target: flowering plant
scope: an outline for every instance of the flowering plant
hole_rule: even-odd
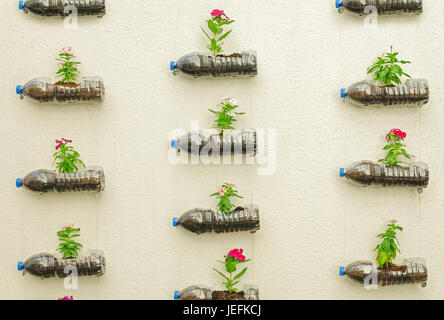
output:
[[[244,198],[242,196],[238,195],[237,190],[235,190],[236,186],[232,184],[226,183],[221,186],[221,189],[217,192],[210,195],[210,196],[214,196],[219,199],[220,199],[218,205],[219,208],[221,212],[226,213],[231,213],[232,209],[234,206],[230,201],[230,197]]]
[[[399,165],[397,164],[405,162],[398,160],[398,156],[403,156],[410,160],[413,155],[407,153],[405,149],[405,145],[401,142],[406,138],[406,133],[398,129],[392,129],[386,136],[387,144],[384,148],[384,150],[389,150],[385,158],[378,161],[388,166]]]
[[[402,227],[396,224],[397,222],[396,220],[392,220],[390,224],[387,224],[388,228],[385,233],[381,233],[376,237],[383,239],[381,243],[377,245],[374,251],[379,251],[376,259],[381,268],[387,267],[396,257],[398,251],[400,253],[399,247],[398,249],[399,242],[396,237],[396,230],[403,231]]]
[[[73,238],[81,236],[77,233],[80,232],[80,228],[73,228],[73,224],[66,224],[62,226],[62,230],[58,231],[57,234],[59,238],[60,243],[57,250],[63,254],[63,259],[68,258],[76,258],[78,255],[78,253],[83,245],[73,240]]]
[[[61,78],[60,83],[70,83],[74,82],[79,74],[77,67],[81,62],[71,61],[75,57],[71,47],[66,47],[61,49],[59,53],[59,58],[56,60],[59,61],[59,69],[57,72],[57,77]]]
[[[217,116],[215,123],[215,128],[220,128],[223,136],[226,136],[226,131],[224,130],[231,129],[236,129],[231,125],[238,120],[235,119],[235,115],[243,115],[246,113],[240,112],[234,112],[235,109],[239,108],[237,100],[226,96],[218,106],[221,108],[221,111],[217,111],[210,109],[208,110]]]
[[[247,266],[243,270],[233,277],[233,273],[237,271],[237,265],[245,263],[250,261],[251,259],[246,260],[246,258],[243,254],[243,249],[232,249],[225,257],[225,261],[217,261],[225,265],[226,272],[229,274],[229,277],[215,268],[212,268],[227,281],[223,283],[229,291],[229,293],[236,292],[239,290],[233,287],[240,282],[240,278],[244,275],[247,270]]]
[[[54,163],[56,163],[56,167],[60,172],[67,173],[71,173],[79,170],[78,167],[80,165],[86,167],[82,160],[78,159],[80,155],[72,146],[67,146],[67,144],[72,143],[72,140],[62,138],[61,140],[55,140],[56,144],[55,150],[57,150],[53,155],[54,159]]]
[[[215,9],[211,12],[212,19],[207,20],[207,24],[209,29],[213,35],[211,37],[202,26],[201,29],[210,42],[207,47],[211,52],[213,56],[215,56],[223,51],[222,48],[223,42],[220,41],[224,40],[233,30],[226,31],[228,32],[223,33],[223,29],[222,26],[231,24],[236,21],[230,20],[223,10]]]

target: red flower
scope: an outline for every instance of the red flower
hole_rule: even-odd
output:
[[[222,16],[226,18],[226,20],[230,20],[226,14],[225,15],[224,10],[214,9],[211,13],[211,14],[214,19],[216,17],[221,18]]]
[[[243,262],[246,260],[245,256],[241,253],[243,253],[243,249],[233,249],[227,254],[231,257]]]
[[[393,129],[387,134],[386,139],[388,139],[391,134],[393,134],[399,138],[402,139],[406,138],[406,132],[401,131],[403,130],[398,129],[394,128],[396,129]]]

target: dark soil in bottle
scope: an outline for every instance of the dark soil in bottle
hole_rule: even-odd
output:
[[[212,299],[215,300],[245,300],[245,293],[244,291],[234,292],[230,293],[229,291],[213,291],[212,294]]]

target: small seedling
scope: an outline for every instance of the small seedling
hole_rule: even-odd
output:
[[[230,197],[244,198],[242,196],[238,195],[238,191],[233,188],[237,188],[232,184],[226,183],[221,186],[221,189],[217,192],[210,195],[210,196],[214,196],[219,199],[220,199],[218,205],[220,211],[224,213],[231,213],[234,206],[230,201]]]
[[[403,72],[403,70],[400,65],[409,64],[411,61],[398,60],[397,55],[398,57],[399,52],[393,52],[392,47],[390,53],[385,53],[380,57],[378,57],[376,62],[368,68],[368,74],[373,74],[375,80],[381,83],[386,86],[391,86],[394,84],[401,84],[402,82],[400,77],[405,76],[411,79],[411,76]]]
[[[393,261],[396,257],[398,252],[401,253],[398,247],[399,243],[396,237],[396,230],[403,231],[402,227],[396,224],[398,222],[394,219],[389,225],[388,223],[388,228],[385,233],[380,233],[377,237],[382,239],[381,245],[379,243],[373,251],[378,251],[376,260],[380,267],[381,268],[387,268]]]
[[[55,150],[57,150],[53,155],[55,164],[59,172],[64,173],[71,173],[79,170],[79,166],[86,167],[82,160],[79,159],[80,155],[72,146],[68,146],[69,143],[72,143],[72,140],[62,138],[61,140],[55,140],[56,144]]]
[[[217,111],[210,109],[208,110],[216,115],[215,124],[214,128],[219,128],[221,131],[221,133],[224,137],[226,134],[226,130],[230,130],[235,129],[232,124],[238,120],[234,117],[237,115],[244,115],[244,112],[235,112],[236,109],[239,108],[238,103],[235,99],[227,97],[223,99],[221,103],[217,106],[220,107],[221,111]]]
[[[73,228],[73,224],[67,224],[62,227],[62,229],[56,233],[59,238],[60,243],[58,247],[58,251],[63,254],[63,259],[72,258],[77,258],[80,250],[83,246],[79,243],[73,240],[75,237],[79,237],[80,228]]]
[[[62,79],[60,81],[61,84],[70,83],[74,83],[78,76],[79,76],[79,72],[77,66],[81,62],[71,61],[75,57],[70,46],[65,48],[62,48],[59,54],[58,62],[59,60],[59,69],[57,72],[57,76]]]

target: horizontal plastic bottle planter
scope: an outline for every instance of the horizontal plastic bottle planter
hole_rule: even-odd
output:
[[[417,187],[420,191],[428,186],[429,178],[429,170],[427,164],[423,163],[416,163],[406,167],[400,166],[391,166],[389,167],[369,161],[361,161],[351,165],[347,168],[340,168],[339,177],[344,177],[361,186],[375,185],[390,186],[404,186]]]
[[[104,101],[105,93],[105,89],[103,79],[99,77],[83,77],[79,83],[71,84],[52,83],[50,78],[43,77],[41,78],[37,78],[28,82],[24,85],[17,85],[16,92],[22,100],[25,97],[41,103],[56,103],[60,104],[77,103],[99,103]]]
[[[20,261],[17,265],[18,271],[22,271],[24,276],[27,273],[42,279],[54,277],[63,278],[70,276],[102,276],[105,272],[106,269],[104,253],[98,250],[89,251],[86,256],[80,258],[60,259],[49,253],[42,253],[29,257],[24,263]]]
[[[217,78],[224,77],[252,77],[256,76],[258,72],[257,63],[257,55],[255,51],[245,51],[247,52],[235,53],[228,56],[222,55],[216,56],[212,56],[202,53],[191,53],[184,56],[176,62],[172,61],[170,64],[170,69],[174,75],[182,74],[188,77],[194,78],[209,77],[213,77]]]
[[[259,208],[254,205],[237,207],[230,213],[223,213],[219,211],[214,211],[210,209],[200,209],[198,208],[190,210],[183,214],[179,219],[173,217],[173,226],[175,227],[180,226],[194,233],[200,234],[207,232],[214,232],[219,233],[228,232],[249,231],[253,233],[260,229]]]
[[[348,13],[359,16],[367,15],[372,13],[372,8],[376,8],[377,14],[382,15],[418,15],[422,13],[423,9],[422,0],[335,0],[337,9],[341,13],[345,11]]]
[[[214,291],[206,286],[200,285],[194,285],[186,288],[181,291],[174,291],[174,299],[177,300],[227,300],[229,299],[224,299],[223,295],[224,291]],[[245,286],[245,290],[241,291],[237,293],[233,293],[233,298],[229,300],[260,300],[259,299],[259,289],[255,286]]]
[[[29,190],[37,192],[44,193],[51,191],[62,192],[79,192],[83,191],[98,192],[103,191],[105,187],[105,176],[103,168],[99,167],[91,167],[81,171],[70,173],[60,173],[54,170],[50,170],[42,169],[31,172],[23,178],[18,178],[15,185],[19,188],[24,187]]]
[[[378,285],[387,286],[409,284],[419,284],[424,288],[427,284],[428,273],[425,260],[421,258],[411,258],[405,260],[403,266],[396,266],[396,268],[388,269],[378,269],[378,267],[369,260],[353,262],[345,267],[340,267],[339,272],[339,276],[347,276],[354,281],[363,285],[364,287],[369,289],[378,287]]]
[[[252,129],[246,129],[242,130],[234,130],[226,135],[224,136],[218,133],[190,132],[180,138],[171,140],[171,147],[180,152],[185,152],[194,155],[229,155],[242,154],[252,156],[256,154],[257,143],[256,140],[256,130]]]
[[[94,16],[101,18],[106,12],[106,7],[105,0],[19,0],[19,9],[26,13],[30,12],[37,15],[44,16],[56,16],[65,17],[71,14],[79,16]],[[75,13],[73,9],[75,6]]]
[[[391,106],[414,107],[421,107],[429,102],[429,86],[427,80],[421,79],[407,79],[404,84],[391,86],[379,86],[374,84],[370,81],[361,81],[356,83],[345,89],[341,89],[341,97],[344,101],[349,102],[361,107],[372,106]]]

